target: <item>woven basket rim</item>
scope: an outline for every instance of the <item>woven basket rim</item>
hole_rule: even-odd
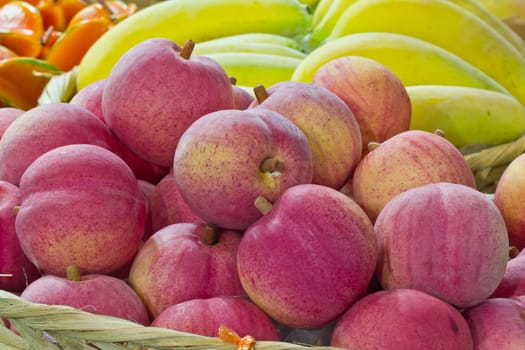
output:
[[[150,326],[144,326],[130,321],[110,316],[98,315],[67,306],[57,305],[48,305],[29,302],[14,294],[0,289],[0,317],[7,319],[19,334],[13,332],[5,327],[0,327],[0,344],[6,349],[44,349],[49,350],[94,349],[87,344],[92,343],[103,350],[132,349],[166,350],[193,349],[207,349],[226,350],[239,349],[237,344],[227,342],[217,337],[207,337],[169,329]],[[285,342],[256,340],[255,350],[290,350],[294,349],[335,350],[340,348],[329,346],[314,346]]]

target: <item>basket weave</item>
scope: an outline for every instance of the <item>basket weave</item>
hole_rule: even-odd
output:
[[[13,294],[0,290],[0,316],[7,319],[20,335],[16,334],[5,327],[0,326],[0,348],[7,350],[92,350],[98,348],[102,350],[143,349],[158,350],[198,350],[202,349],[231,350],[240,349],[239,345],[227,342],[219,338],[207,337],[156,327],[148,327],[118,318],[93,314],[69,307],[63,306],[37,304],[28,302]],[[286,342],[264,341],[256,341],[255,350],[287,350],[300,349],[323,350],[335,350],[338,348],[325,346],[308,346]]]
[[[521,154],[525,152],[525,134],[513,141],[499,145],[483,149],[475,153],[465,155],[465,158],[470,166],[475,176],[478,190],[485,193],[494,193],[497,183],[507,166],[516,158]]]

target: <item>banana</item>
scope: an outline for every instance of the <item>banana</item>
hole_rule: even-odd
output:
[[[311,23],[312,27],[313,27],[317,26],[324,16],[325,16],[332,4],[335,0],[320,0],[315,8],[312,19]]]
[[[513,18],[519,18],[525,21],[525,0],[477,0],[480,5],[481,5],[498,18],[502,20]]]
[[[147,39],[158,37],[170,39],[181,45],[189,39],[198,42],[230,35],[253,32],[273,33],[294,38],[302,38],[309,30],[312,16],[307,5],[302,4],[296,0],[256,0],[252,1],[240,0],[166,0],[146,7],[113,27],[96,41],[85,54],[79,65],[77,85],[80,89],[90,83],[107,77],[117,60],[131,47]]]
[[[298,50],[301,50],[301,46],[298,41],[292,38],[278,34],[266,33],[245,33],[233,35],[230,35],[200,42],[198,43],[215,44],[222,43],[220,44],[245,43],[253,43],[272,44],[279,45],[287,47]]]
[[[205,42],[197,43],[193,51],[193,54],[197,55],[226,52],[250,52],[254,53],[274,55],[291,57],[303,59],[307,55],[301,51],[286,46],[269,43],[262,43],[234,42],[230,43],[214,42],[209,42]]]
[[[443,85],[456,85],[474,87],[498,91],[503,93],[510,94],[501,85],[478,69],[457,56],[440,47],[420,39],[401,34],[381,32],[366,32],[346,35],[328,42],[308,54],[298,66],[292,76],[292,80],[306,82],[311,82],[316,71],[324,64],[333,59],[344,56],[361,56],[370,58],[380,62],[396,74],[405,86],[434,84]]]
[[[205,55],[217,61],[224,69],[229,76],[236,78],[236,85],[252,88],[259,84],[266,86],[270,86],[277,82],[290,80],[295,69],[302,60],[299,58],[276,55],[241,52],[224,52],[222,53],[213,53]]]
[[[464,8],[480,18],[501,35],[512,45],[525,57],[525,43],[521,37],[513,30],[501,20],[481,5],[478,0],[447,0],[453,3]],[[520,0],[523,2],[521,11],[523,12],[523,16],[525,17],[525,0]]]
[[[309,47],[313,48],[317,48],[326,38],[330,34],[342,13],[349,7],[358,0],[332,0],[330,6],[319,21],[315,24],[312,22],[313,27],[311,32],[308,36],[308,43]],[[316,12],[314,12],[314,20],[315,18]]]
[[[308,6],[313,10],[314,9],[315,9],[319,2],[319,0],[298,0],[299,2]]]
[[[480,69],[503,86],[523,104],[525,103],[525,58],[514,47],[489,25],[469,11],[446,0],[360,0],[347,9],[342,15],[327,40],[332,40],[352,33],[382,31],[411,35],[435,44],[455,54]]]
[[[443,130],[446,138],[458,148],[465,153],[469,151],[500,144],[514,140],[525,133],[525,107],[512,97],[498,92],[476,88],[453,86],[431,85],[406,87],[412,106],[412,111],[410,128],[429,131],[433,132],[438,129]]]

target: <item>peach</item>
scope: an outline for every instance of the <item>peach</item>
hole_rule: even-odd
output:
[[[497,184],[494,194],[494,202],[501,212],[505,220],[508,230],[510,244],[522,251],[525,246],[525,202],[522,200],[525,195],[525,154],[521,154],[512,161],[507,167],[501,176]]]
[[[450,183],[433,183],[410,189],[396,196],[387,204],[379,215],[374,225],[379,244],[379,255],[376,272],[383,289],[408,288],[417,289],[440,298],[459,308],[471,307],[481,302],[490,296],[503,278],[507,263],[509,246],[506,227],[502,217],[494,203],[480,192],[468,186]]]
[[[53,103],[37,106],[22,114],[7,127],[3,136],[0,140],[0,179],[7,181],[18,186],[23,173],[30,164],[39,156],[50,150],[60,146],[72,144],[93,144],[114,151],[116,145],[116,141],[107,126],[91,112],[79,106],[67,103]]]
[[[370,294],[360,299],[348,309],[336,324],[332,337],[331,345],[348,349],[370,350],[381,349],[414,349],[437,350],[474,350],[473,342],[469,326],[459,311],[449,304],[437,298],[420,291],[411,289],[394,289],[396,290],[381,291]]]
[[[398,134],[379,144],[360,161],[354,173],[352,180],[352,196],[364,209],[370,217],[374,221],[384,206],[396,195],[409,189],[429,183],[444,182],[457,183],[476,188],[475,178],[469,165],[457,148],[442,136],[431,132],[416,130],[410,130]]]
[[[65,275],[67,266],[77,265],[83,274],[90,273],[104,274],[113,272],[125,265],[137,252],[144,232],[145,218],[145,201],[136,178],[125,162],[112,152],[99,146],[84,144],[74,144],[58,147],[45,153],[36,159],[25,171],[20,181],[21,201],[15,222],[16,232],[22,247],[30,260],[46,274]]]
[[[367,145],[371,142],[383,142],[401,132],[409,130],[411,118],[411,104],[409,96],[400,79],[389,69],[379,62],[369,58],[357,56],[343,56],[332,60],[326,63],[317,70],[311,83],[327,88],[341,98],[349,107],[357,120],[361,131],[363,156],[368,152]]]

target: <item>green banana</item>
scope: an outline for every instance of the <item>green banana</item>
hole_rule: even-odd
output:
[[[446,0],[360,0],[346,10],[339,19],[331,34],[327,40],[332,40],[351,33],[380,31],[404,34],[414,36],[432,43],[450,51],[480,69],[503,86],[523,104],[525,103],[525,58],[503,37],[485,22],[469,11]]]
[[[453,3],[464,8],[480,18],[501,35],[512,45],[525,57],[525,43],[520,36],[507,25],[492,13],[485,8],[478,0],[447,0]],[[524,6],[521,11],[525,10]],[[525,1],[523,1],[523,5],[525,5]],[[523,14],[525,17],[525,12]]]
[[[270,86],[277,82],[290,80],[295,69],[302,59],[293,57],[257,53],[237,52],[225,52],[223,53],[213,53],[204,55],[216,60],[224,69],[229,76],[236,78],[236,85],[252,88],[259,84],[266,86]]]
[[[514,140],[525,133],[525,107],[512,97],[498,92],[475,88],[454,86],[430,85],[424,86],[406,86],[412,105],[412,111],[410,128],[429,131],[433,132],[438,129],[442,130],[448,140],[465,153],[470,151],[504,143]]]
[[[431,84],[468,86],[498,91],[509,94],[501,85],[478,69],[457,56],[440,47],[420,39],[401,34],[381,32],[366,32],[346,35],[330,41],[309,53],[296,69],[291,80],[306,82],[311,82],[316,71],[324,64],[333,59],[343,56],[361,56],[370,58],[380,62],[396,74],[405,86],[412,85],[424,85]]]
[[[128,49],[145,40],[156,37],[161,37],[170,39],[181,45],[189,39],[198,42],[230,35],[253,32],[273,33],[300,39],[309,31],[312,16],[307,5],[302,4],[296,0],[256,0],[252,1],[240,0],[166,0],[146,7],[113,27],[98,39],[88,50],[81,61],[79,67],[77,85],[81,88],[94,81],[106,78],[117,61]]]
[[[303,59],[307,55],[301,51],[283,45],[268,43],[250,43],[246,42],[232,43],[210,42],[202,42],[196,44],[192,54],[197,55],[226,52],[247,52],[292,57]]]
[[[332,0],[330,6],[326,12],[320,20],[316,24],[312,23],[313,28],[307,39],[310,48],[316,48],[326,39],[333,29],[339,18],[344,11],[358,0]],[[314,11],[314,19],[316,13]]]
[[[255,43],[270,44],[279,45],[287,47],[298,50],[301,50],[301,46],[298,41],[292,38],[285,36],[277,34],[257,32],[258,33],[245,33],[225,36],[214,39],[203,41],[197,42],[197,44],[203,43],[210,44],[228,44],[251,43]]]

